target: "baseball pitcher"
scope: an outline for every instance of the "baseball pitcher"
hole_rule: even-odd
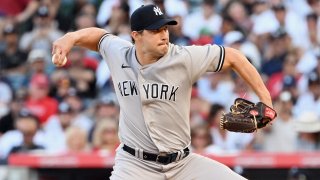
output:
[[[189,151],[190,140],[191,142],[189,121],[190,101],[192,85],[206,72],[218,72],[231,68],[239,74],[251,87],[259,97],[262,103],[272,109],[272,104],[270,96],[260,76],[256,70],[238,50],[216,45],[194,46],[179,46],[169,43],[169,37],[168,26],[177,24],[176,20],[168,19],[159,7],[152,5],[146,5],[137,9],[131,16],[131,35],[134,43],[126,41],[101,29],[94,27],[68,33],[53,43],[53,64],[60,66],[64,64],[66,55],[73,46],[80,46],[100,52],[110,69],[115,89],[120,106],[119,135],[121,142],[116,155],[111,180],[139,180],[143,179],[158,180],[172,179],[177,180],[202,180],[209,179],[230,180],[245,179],[223,164]]]

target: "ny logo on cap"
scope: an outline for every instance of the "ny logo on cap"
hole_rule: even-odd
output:
[[[154,7],[153,10],[157,16],[159,15],[163,15],[163,14],[160,8],[158,7]]]

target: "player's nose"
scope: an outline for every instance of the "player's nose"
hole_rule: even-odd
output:
[[[162,41],[167,41],[169,37],[167,33],[164,31],[161,32],[161,36],[160,36]]]

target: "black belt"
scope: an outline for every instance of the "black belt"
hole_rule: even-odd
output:
[[[175,161],[178,155],[178,152],[167,154],[156,154],[144,152],[143,153],[142,159],[144,160],[153,161],[166,165],[170,163]],[[136,150],[124,144],[123,149],[124,150],[134,156],[136,156]],[[181,154],[182,158],[181,159],[189,155],[190,152],[188,146],[187,148],[183,149],[183,154]]]

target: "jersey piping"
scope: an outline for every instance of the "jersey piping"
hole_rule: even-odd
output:
[[[220,48],[220,57],[218,65],[216,70],[214,71],[217,72],[221,71],[221,69],[222,69],[225,57],[225,48],[224,47],[219,45],[218,47]]]
[[[100,39],[98,43],[98,50],[100,50],[101,43],[105,37],[106,37],[112,33],[105,33]]]

